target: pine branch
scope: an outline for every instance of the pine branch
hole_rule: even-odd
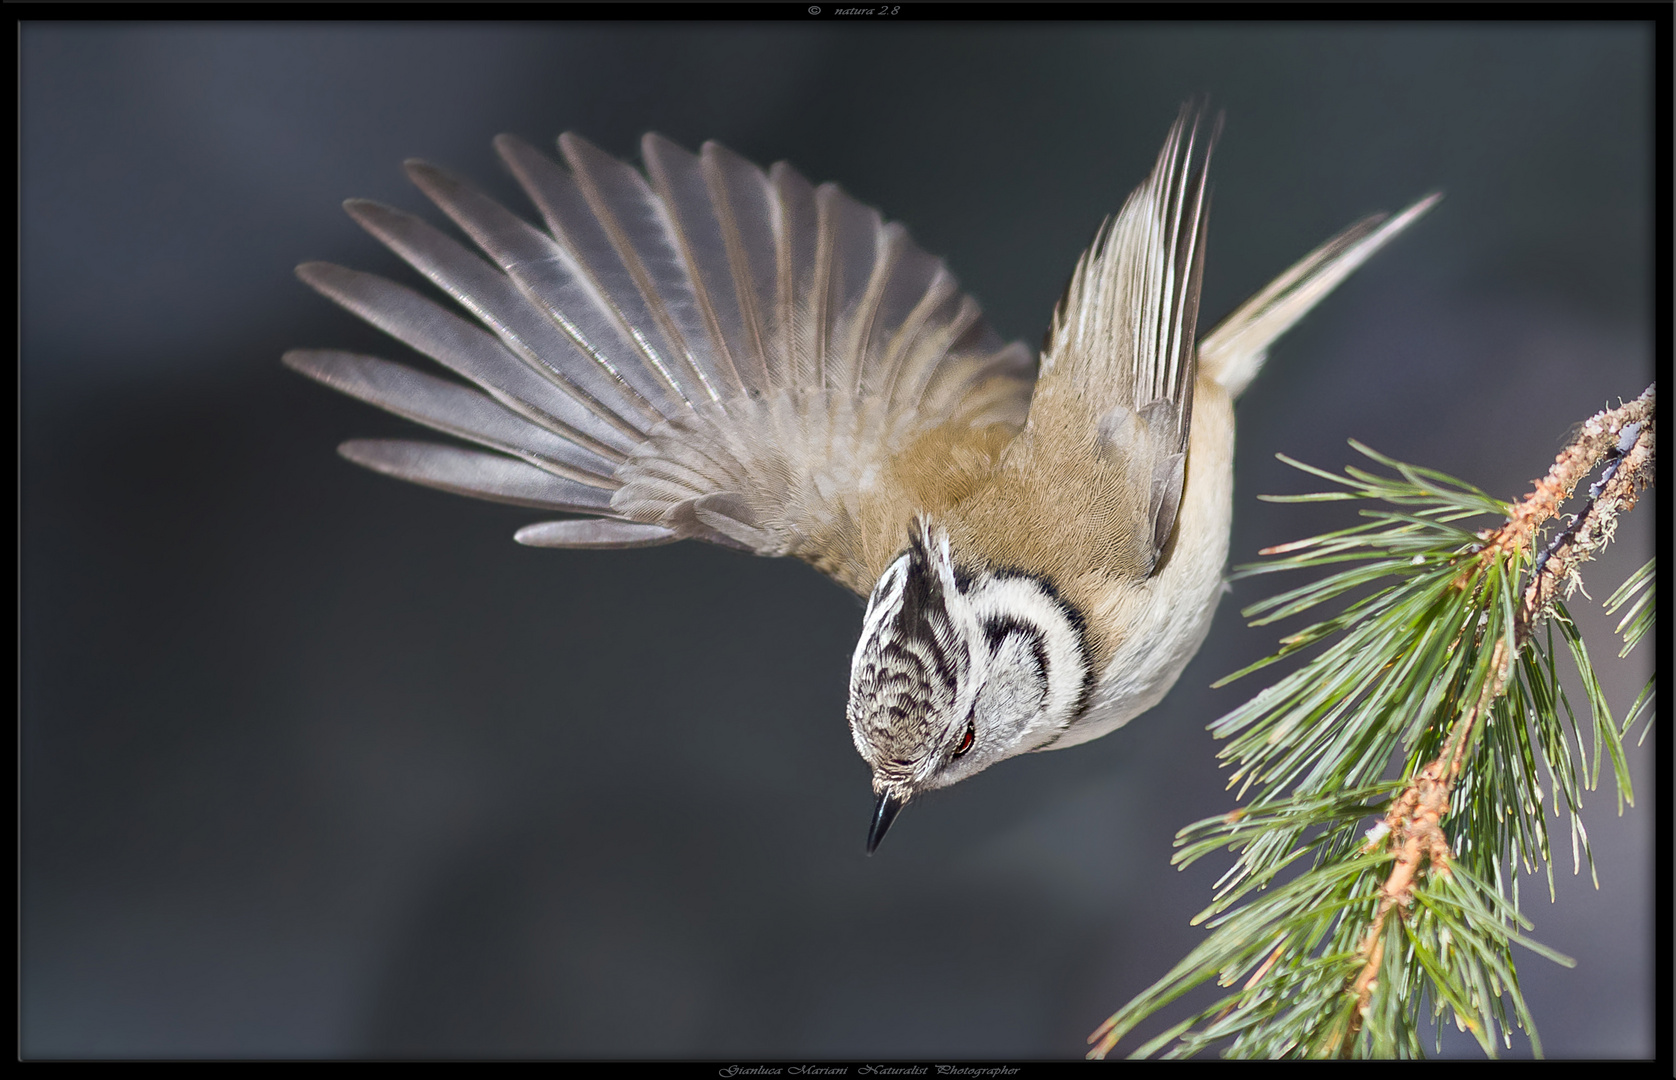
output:
[[[1588,504],[1537,558],[1532,579],[1525,591],[1520,614],[1520,630],[1523,640],[1564,583],[1568,596],[1577,581],[1576,568],[1606,545],[1614,535],[1618,515],[1634,507],[1639,490],[1652,482],[1654,450],[1653,416],[1655,387],[1650,385],[1639,398],[1614,410],[1603,411],[1585,423],[1578,437],[1561,453],[1547,475],[1517,508],[1509,523],[1488,540],[1487,548],[1530,544],[1540,523],[1553,515],[1582,479],[1604,460],[1607,469],[1589,491]]]
[[[1314,659],[1211,726],[1236,766],[1230,785],[1257,792],[1245,808],[1183,829],[1175,862],[1184,865],[1221,846],[1240,853],[1210,908],[1194,920],[1213,927],[1206,942],[1089,1037],[1101,1058],[1142,1019],[1211,977],[1240,990],[1134,1051],[1181,1057],[1221,1041],[1227,1054],[1258,1056],[1419,1056],[1419,1009],[1450,1010],[1492,1056],[1507,1000],[1540,1054],[1533,1024],[1518,989],[1511,944],[1570,963],[1520,934],[1517,874],[1539,862],[1552,875],[1539,771],[1570,810],[1574,862],[1588,849],[1578,810],[1580,787],[1594,786],[1603,754],[1612,758],[1621,804],[1632,799],[1621,740],[1653,695],[1650,682],[1619,730],[1561,600],[1579,584],[1579,566],[1601,549],[1654,473],[1654,389],[1639,398],[1587,420],[1529,496],[1510,507],[1442,474],[1396,462],[1353,444],[1398,477],[1349,468],[1344,476],[1289,462],[1344,489],[1275,501],[1371,500],[1402,509],[1363,510],[1364,524],[1263,551],[1272,561],[1240,569],[1239,577],[1290,569],[1334,567],[1335,573],[1245,609],[1257,626],[1360,592],[1340,613],[1286,637],[1279,653],[1222,681],[1231,681],[1298,651],[1326,644]],[[1554,630],[1584,677],[1595,763],[1554,669]],[[1652,622],[1650,565],[1615,594],[1609,608],[1636,600],[1624,621],[1627,651]],[[1604,465],[1583,506],[1545,546],[1541,534],[1581,481]],[[1476,534],[1454,523],[1489,512],[1504,521]],[[1400,749],[1406,783],[1378,779]],[[1389,797],[1383,819],[1362,838],[1359,822]]]
[[[1615,532],[1617,515],[1634,507],[1640,485],[1650,483],[1654,444],[1653,423],[1654,387],[1650,387],[1635,401],[1591,418],[1530,495],[1513,509],[1506,525],[1487,538],[1481,563],[1508,551],[1533,549],[1538,528],[1569,498],[1577,483],[1604,459],[1608,467],[1590,490],[1588,504],[1538,557],[1515,621],[1512,654],[1525,651],[1533,628],[1562,586],[1575,585],[1577,565],[1599,551]],[[1383,922],[1393,906],[1410,907],[1412,879],[1424,858],[1434,873],[1449,875],[1450,849],[1438,822],[1448,813],[1450,793],[1460,772],[1465,744],[1490,702],[1502,695],[1511,672],[1505,640],[1499,640],[1491,661],[1495,679],[1457,722],[1445,753],[1425,766],[1399,798],[1386,820],[1398,863],[1384,887],[1380,905],[1361,951],[1368,959],[1352,986],[1358,1004],[1340,1051],[1349,1056],[1382,962]]]

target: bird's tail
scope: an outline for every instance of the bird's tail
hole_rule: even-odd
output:
[[[1365,218],[1307,255],[1237,309],[1199,342],[1198,361],[1201,371],[1237,398],[1262,368],[1269,346],[1368,258],[1428,210],[1443,196],[1433,192],[1391,219],[1382,213]]]

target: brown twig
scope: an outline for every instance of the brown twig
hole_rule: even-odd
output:
[[[1607,452],[1608,464],[1600,480],[1590,488],[1588,504],[1568,529],[1561,532],[1537,560],[1536,572],[1525,589],[1517,618],[1521,634],[1527,636],[1551,603],[1563,583],[1567,593],[1577,584],[1576,567],[1602,549],[1614,535],[1618,515],[1633,508],[1641,489],[1652,482],[1655,446],[1651,388],[1642,396],[1648,403],[1646,419],[1621,427],[1617,441]]]
[[[1545,477],[1534,483],[1533,491],[1517,504],[1504,526],[1485,537],[1484,554],[1517,550],[1534,537],[1537,529],[1569,499],[1577,483],[1592,472],[1616,445],[1625,427],[1634,424],[1650,429],[1654,411],[1655,383],[1635,399],[1614,409],[1602,411],[1580,425],[1577,437],[1561,451]]]
[[[1569,499],[1577,484],[1605,460],[1608,467],[1590,490],[1587,504],[1537,559],[1521,597],[1512,637],[1497,640],[1491,659],[1493,674],[1469,709],[1456,720],[1441,755],[1423,766],[1394,802],[1384,821],[1396,862],[1381,891],[1379,902],[1359,951],[1365,962],[1349,986],[1356,1003],[1338,1051],[1348,1057],[1366,1014],[1383,960],[1384,928],[1392,908],[1407,912],[1416,875],[1423,868],[1447,876],[1451,851],[1439,822],[1448,814],[1450,794],[1466,758],[1466,749],[1478,722],[1508,685],[1513,660],[1522,650],[1563,585],[1568,593],[1577,583],[1577,568],[1611,540],[1618,515],[1633,507],[1640,489],[1652,482],[1654,453],[1654,385],[1636,400],[1588,419],[1528,496],[1514,507],[1505,525],[1484,536],[1485,544],[1457,583],[1462,586],[1496,558],[1534,550],[1539,528]]]

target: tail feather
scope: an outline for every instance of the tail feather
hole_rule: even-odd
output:
[[[1362,263],[1441,200],[1441,193],[1430,194],[1388,221],[1383,214],[1365,218],[1304,257],[1240,307],[1199,342],[1199,363],[1206,373],[1236,398],[1262,368],[1269,347]]]

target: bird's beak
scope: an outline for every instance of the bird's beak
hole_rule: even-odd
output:
[[[887,792],[879,793],[867,841],[866,852],[871,856],[885,835],[901,808],[905,805],[906,801]]]

